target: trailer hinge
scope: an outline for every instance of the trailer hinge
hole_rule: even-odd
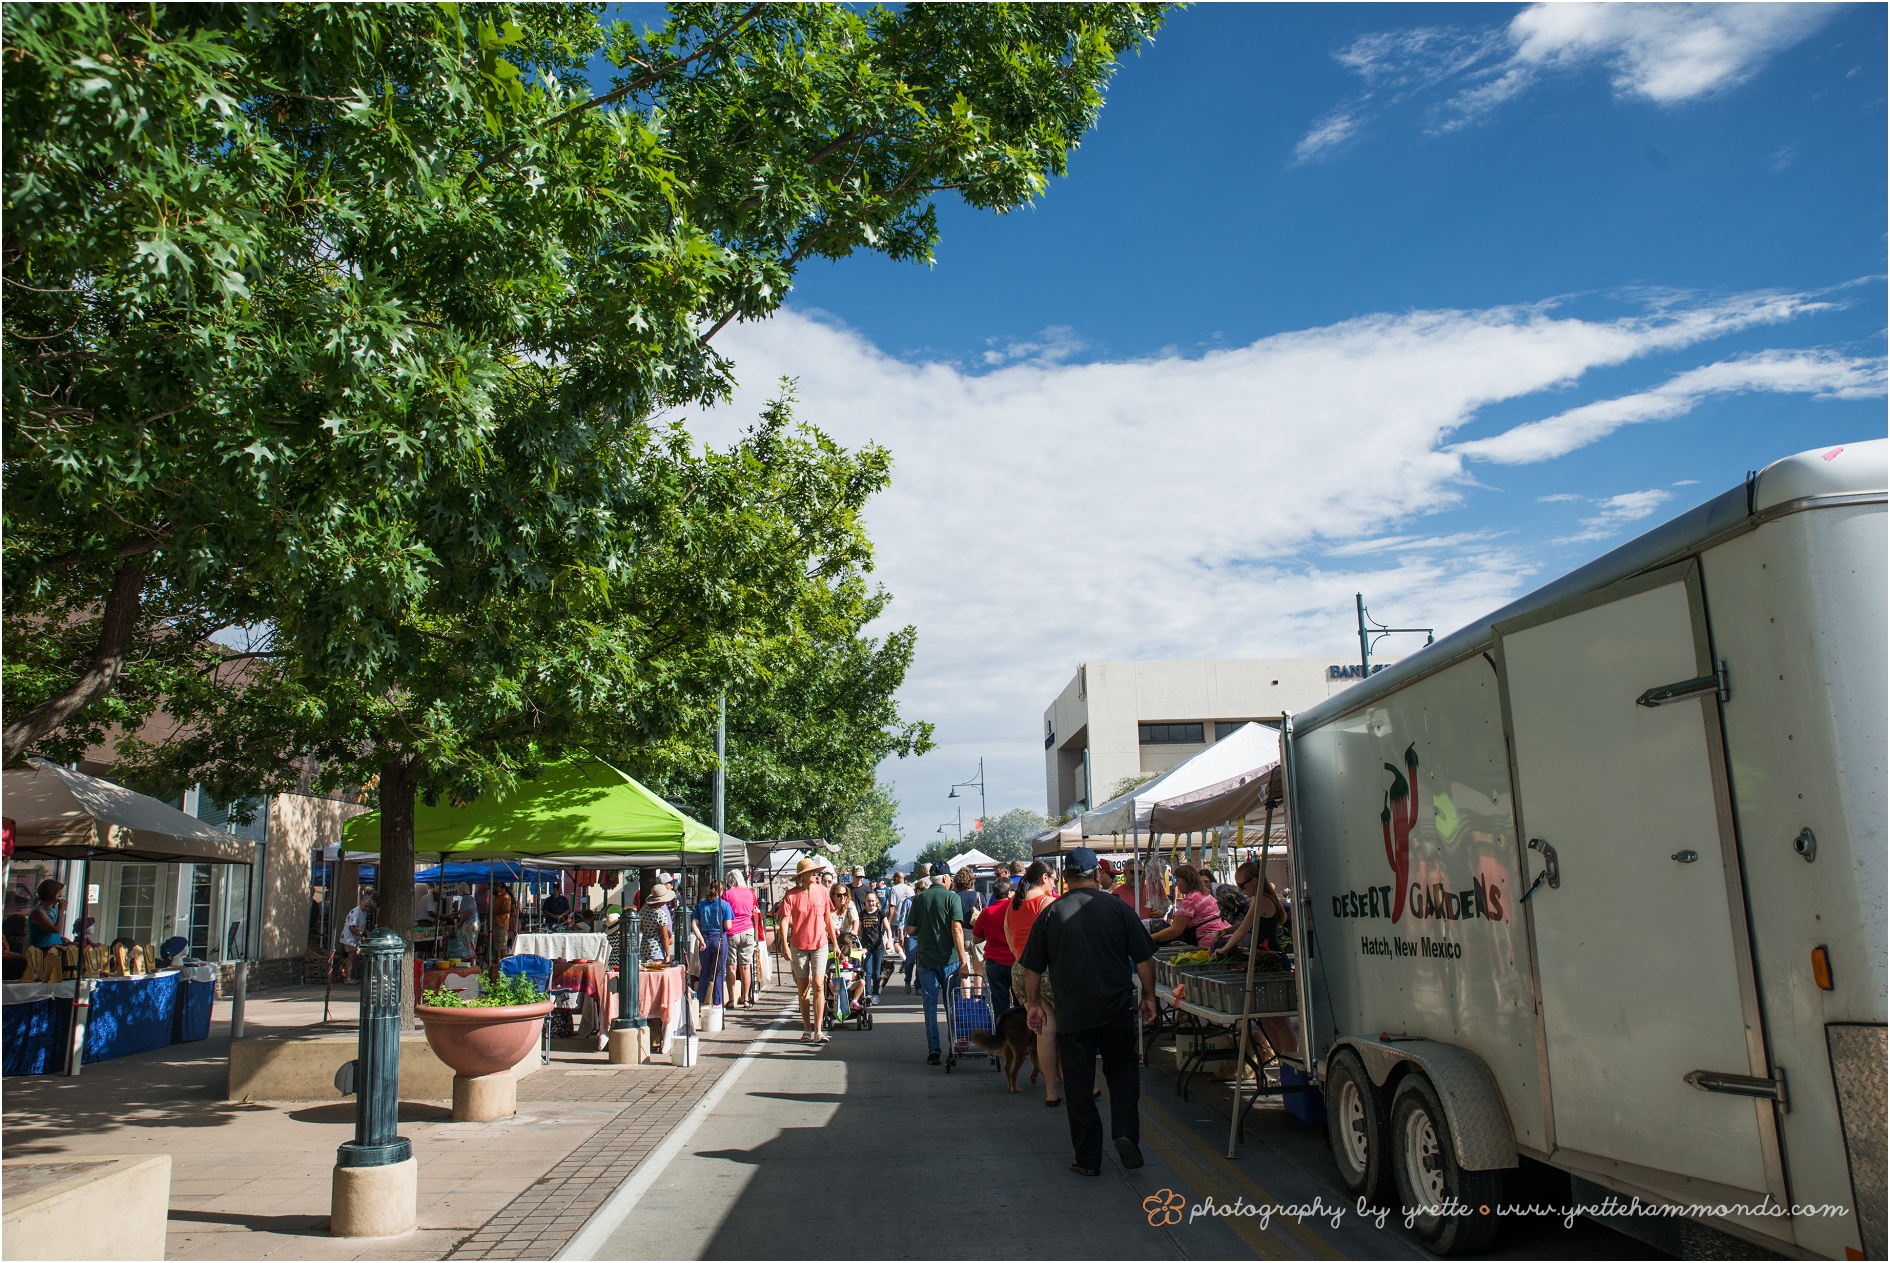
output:
[[[1721,659],[1715,663],[1712,674],[1649,689],[1637,698],[1638,705],[1650,708],[1714,693],[1722,703],[1729,700],[1729,675],[1726,663]]]
[[[1784,1069],[1774,1068],[1769,1078],[1696,1070],[1686,1075],[1683,1081],[1704,1091],[1758,1098],[1769,1098],[1776,1101],[1781,1112],[1790,1112]]]

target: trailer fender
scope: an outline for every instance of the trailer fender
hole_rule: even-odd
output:
[[[1460,1047],[1426,1039],[1374,1040],[1358,1037],[1342,1037],[1333,1048],[1350,1047],[1358,1054],[1375,1085],[1384,1089],[1404,1073],[1422,1072],[1437,1090],[1447,1114],[1457,1162],[1464,1170],[1487,1170],[1517,1167],[1518,1159],[1513,1133],[1496,1081],[1486,1063],[1474,1053]]]

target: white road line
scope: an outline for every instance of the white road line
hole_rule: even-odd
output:
[[[639,1164],[631,1176],[594,1212],[581,1229],[554,1257],[563,1260],[591,1260],[634,1211],[640,1200],[692,1138],[698,1128],[734,1086],[746,1068],[791,1016],[798,1021],[798,1013],[790,1011],[785,1013],[759,1035],[708,1093],[694,1106],[668,1137]]]

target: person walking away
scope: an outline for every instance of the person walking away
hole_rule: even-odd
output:
[[[859,943],[864,952],[863,966],[867,995],[876,1001],[880,990],[880,979],[884,960],[887,937],[890,931],[889,918],[877,893],[869,891],[860,920]]]
[[[906,994],[912,994],[915,984],[914,973],[917,961],[916,947],[917,941],[910,928],[910,914],[912,902],[930,885],[929,878],[921,876],[914,882],[913,895],[900,904],[896,924],[902,948],[904,981]]]
[[[802,1042],[826,1043],[827,1037],[822,1029],[825,1011],[825,974],[830,952],[838,948],[830,910],[830,901],[820,879],[832,871],[826,860],[811,856],[797,864],[795,888],[779,902],[776,913],[777,925],[783,944],[787,948],[796,982],[803,1029]]]
[[[639,914],[643,946],[643,960],[673,964],[678,954],[670,905],[676,901],[676,896],[667,884],[659,882],[652,887]]]
[[[741,1008],[752,1007],[755,987],[754,958],[758,942],[756,917],[758,897],[755,891],[748,887],[742,870],[732,870],[728,875],[728,885],[721,897],[730,908],[731,914],[726,930],[726,941],[729,954],[727,973],[731,988],[733,1006]]]
[[[960,900],[966,927],[970,928],[985,904],[975,888],[976,877],[971,867],[966,865],[953,875],[952,883],[954,895]],[[969,944],[969,975],[984,977],[984,954],[974,941]]]
[[[1090,848],[1075,848],[1064,862],[1069,891],[1040,914],[1018,961],[1024,973],[1030,1024],[1035,1029],[1044,1023],[1040,983],[1047,972],[1057,997],[1059,1059],[1065,1084],[1087,1085],[1091,1080],[1099,1053],[1110,1096],[1110,1132],[1123,1167],[1133,1169],[1144,1165],[1139,1145],[1140,1069],[1136,1046],[1136,978],[1141,984],[1140,1016],[1145,1023],[1155,1017],[1154,942],[1132,910],[1096,885],[1098,858]],[[1089,1177],[1101,1174],[1102,1122],[1094,1097],[1079,1089],[1065,1102],[1075,1154],[1070,1170]]]
[[[1005,906],[1005,937],[1014,959],[1020,959],[1034,924],[1044,910],[1057,899],[1054,873],[1049,864],[1037,859],[1028,867],[1020,883]],[[1062,1104],[1062,1082],[1056,1041],[1058,1032],[1054,985],[1046,977],[1039,988],[1042,1005],[1042,1023],[1030,1028],[1037,1033],[1038,1063],[1043,1071],[1046,1107],[1054,1107]],[[1026,1000],[1023,971],[1014,963],[1011,972],[1012,999],[1016,1005],[1023,1006]]]
[[[698,902],[691,916],[700,946],[697,998],[699,1004],[721,1007],[725,1004],[726,960],[728,929],[734,915],[731,905],[724,899],[722,883],[711,880],[704,898]]]
[[[1153,941],[1159,944],[1179,940],[1193,946],[1208,948],[1229,928],[1221,915],[1219,905],[1209,889],[1209,882],[1193,865],[1183,864],[1173,870],[1178,897],[1168,926],[1154,932]]]
[[[1010,904],[1009,898],[997,900],[980,911],[973,922],[972,932],[974,941],[982,949],[994,1026],[1012,1006],[1012,966],[1016,958],[1010,949],[1005,926]]]
[[[908,924],[916,942],[916,965],[923,1003],[928,1052],[927,1065],[942,1063],[937,1010],[942,994],[945,1004],[953,1003],[954,973],[969,966],[965,942],[964,906],[955,893],[941,882],[933,882],[913,899]]]

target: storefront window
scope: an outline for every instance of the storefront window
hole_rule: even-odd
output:
[[[115,937],[127,937],[140,944],[152,941],[155,927],[159,870],[156,864],[122,864],[120,868]]]

